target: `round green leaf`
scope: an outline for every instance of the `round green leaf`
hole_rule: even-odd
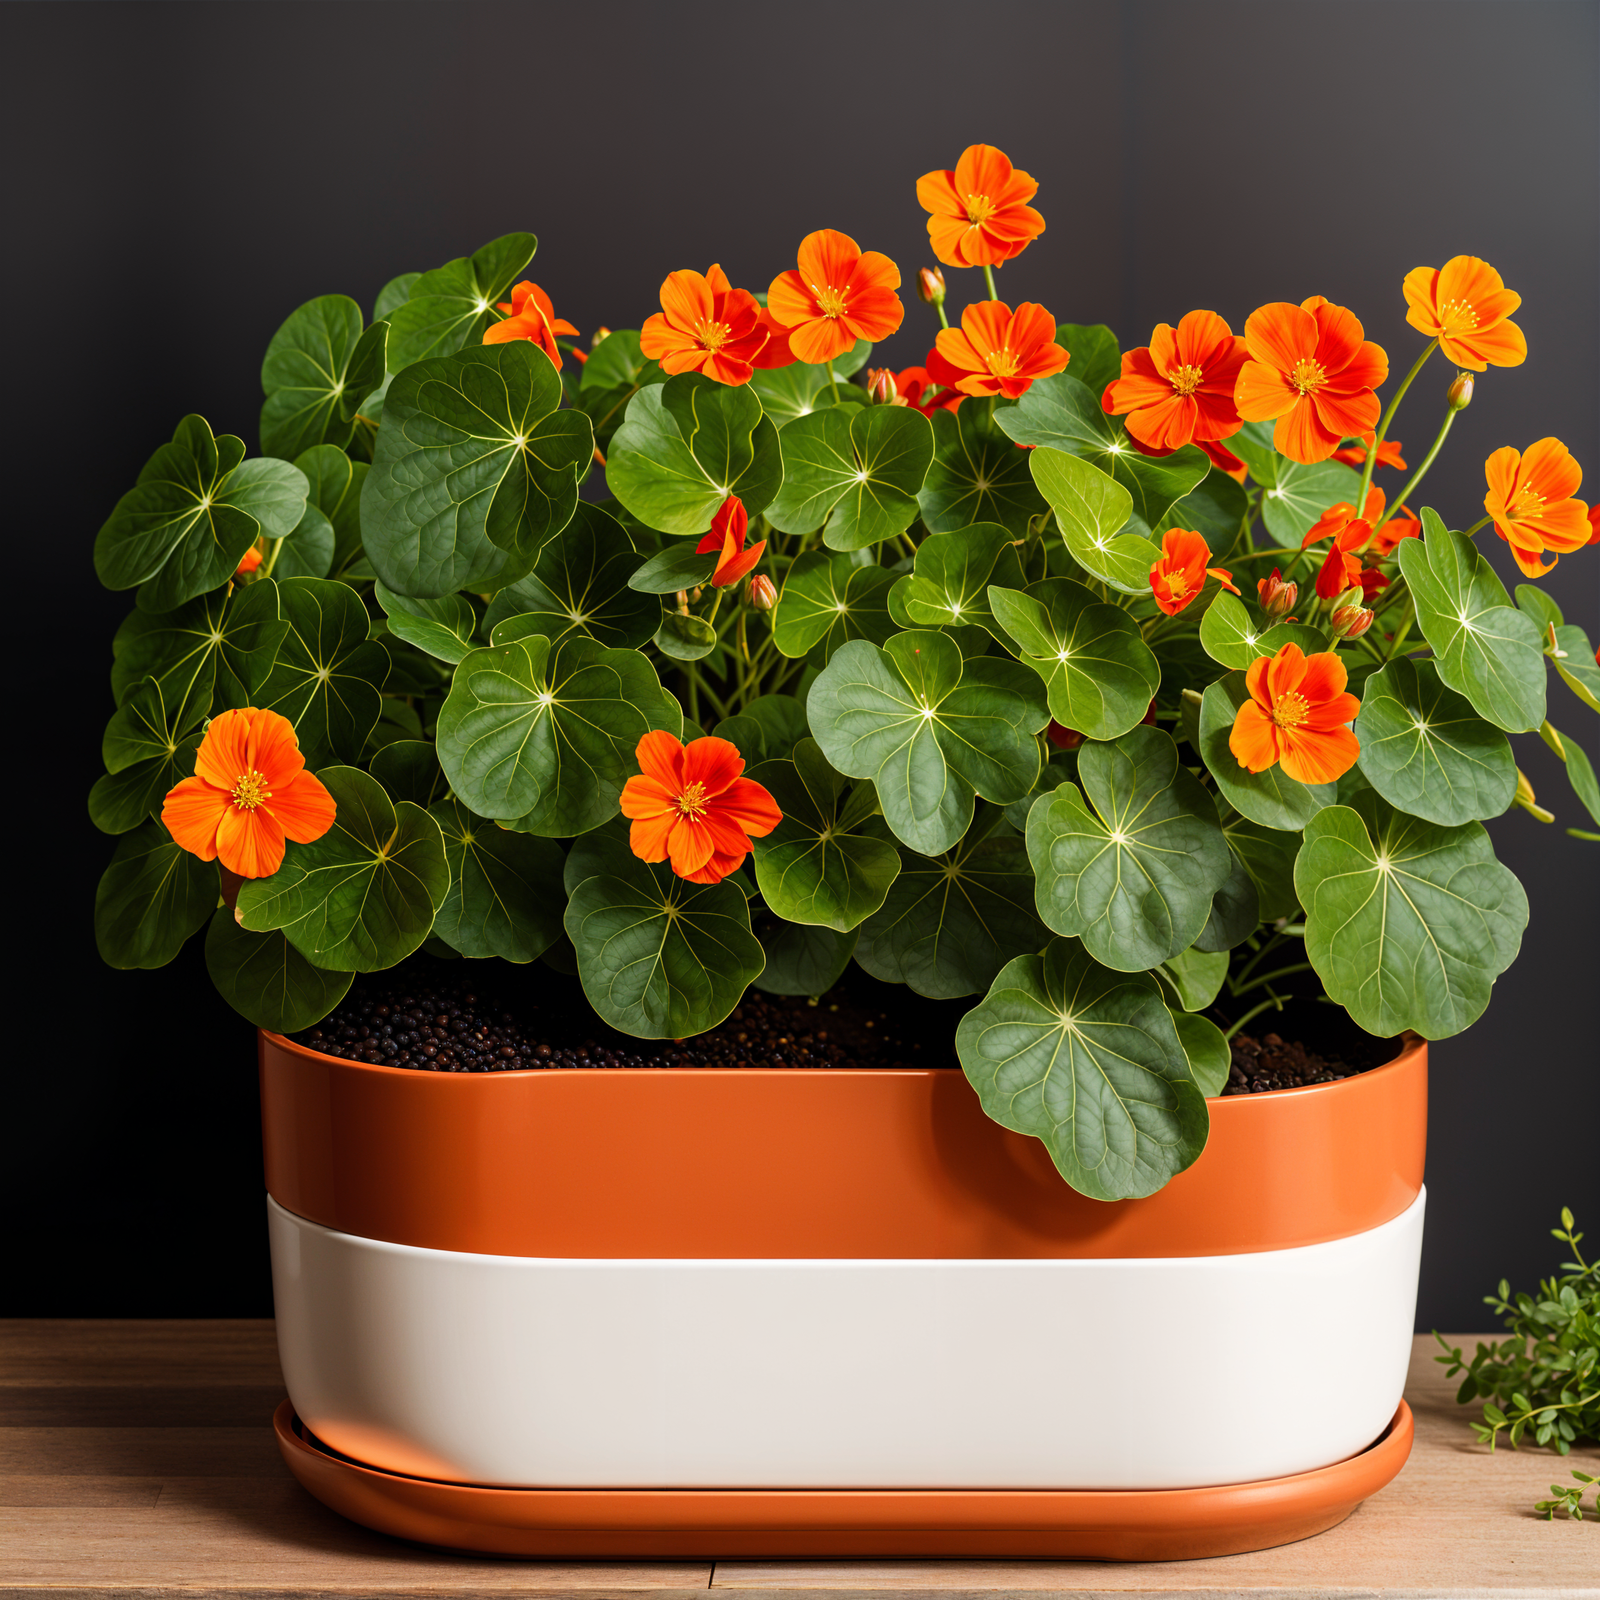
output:
[[[894,581],[893,575],[878,565],[860,566],[848,555],[815,550],[800,555],[789,568],[772,620],[774,642],[779,650],[792,658],[810,654],[815,665],[825,666],[839,648],[850,640],[865,639],[880,645],[896,631],[887,607],[887,594]]]
[[[1359,767],[1374,789],[1393,805],[1425,820],[1450,826],[1499,815],[1511,805],[1516,789],[1516,765],[1506,735],[1479,717],[1465,698],[1442,685],[1432,661],[1399,657],[1368,679],[1354,730],[1361,746]]]
[[[1230,868],[1228,876],[1214,894],[1210,913],[1202,930],[1196,937],[1194,949],[1203,953],[1224,953],[1243,942],[1261,923],[1260,898],[1254,879],[1241,859],[1230,850]]]
[[[1235,672],[1208,686],[1203,696],[1200,718],[1200,753],[1224,798],[1245,817],[1266,827],[1297,832],[1324,806],[1334,802],[1336,785],[1303,785],[1289,778],[1277,764],[1259,773],[1251,773],[1240,764],[1228,744],[1238,710],[1248,697],[1244,674]]]
[[[1257,916],[1260,921],[1272,921],[1293,915],[1298,909],[1293,880],[1294,863],[1301,844],[1299,831],[1286,832],[1256,823],[1239,814],[1224,800],[1219,808],[1224,833],[1236,859],[1250,876],[1258,897]]]
[[[781,432],[794,420],[835,403],[830,388],[830,365],[795,362],[785,367],[754,371],[749,385],[760,399],[765,413]],[[856,387],[844,388],[844,380],[870,357],[872,346],[866,341],[860,341],[832,364],[832,373],[841,386],[841,398],[864,398],[864,391]]]
[[[1207,477],[1211,463],[1201,450],[1188,444],[1165,458],[1153,459],[1142,454],[1119,422],[1104,412],[1097,390],[1065,372],[1034,382],[1014,407],[1001,408],[995,416],[1000,427],[1019,444],[1071,454],[1111,477],[1128,493],[1130,511],[1147,529],[1157,525],[1176,501],[1186,496]]]
[[[386,319],[390,313],[408,299],[412,288],[422,275],[415,270],[394,277],[384,284],[376,298],[373,311],[373,322]]]
[[[1208,952],[1196,946],[1174,956],[1156,969],[1157,980],[1169,983],[1183,1013],[1202,1012],[1215,1000],[1227,976],[1229,962],[1226,951]]]
[[[248,692],[266,678],[288,625],[278,619],[276,593],[269,583],[260,595],[253,584],[215,591],[169,613],[131,612],[113,638],[112,692],[119,706],[149,677],[158,680],[165,695],[176,704],[188,697],[195,680],[217,681],[223,706],[248,704]]]
[[[683,1039],[708,1030],[726,1018],[765,963],[761,945],[750,931],[747,896],[735,880],[702,886],[678,877],[667,864],[651,865],[636,858],[621,837],[608,830],[576,841],[568,861],[567,878],[573,886],[563,923],[575,949],[584,992],[604,1022],[636,1037]]]
[[[1211,659],[1228,668],[1242,671],[1259,657],[1274,655],[1283,644],[1293,642],[1306,654],[1327,651],[1330,643],[1324,633],[1307,625],[1286,623],[1263,627],[1255,623],[1242,600],[1220,588],[1202,616],[1199,634],[1200,642]]]
[[[718,562],[718,554],[715,550],[701,553],[694,544],[685,541],[671,546],[653,556],[629,576],[628,585],[634,591],[648,595],[671,594],[701,586],[708,582]]]
[[[748,386],[725,386],[696,373],[686,373],[643,389],[629,402],[625,421],[613,439],[606,460],[606,481],[611,494],[646,525],[667,534],[704,534],[728,494],[737,495],[752,519],[769,505],[783,480],[783,460],[777,434]]]
[[[917,549],[912,572],[896,582],[897,604],[909,627],[939,627],[982,626],[997,638],[1003,637],[989,606],[989,585],[1020,589],[1025,583],[1016,542],[1007,530],[993,523],[930,536]]]
[[[456,793],[478,816],[519,820],[519,830],[551,837],[570,837],[590,831],[616,814],[621,788],[637,767],[634,751],[645,732],[668,723],[658,679],[647,661],[635,651],[613,650],[585,637],[570,636],[558,648],[544,635],[534,633],[521,640],[471,652],[458,666],[437,729],[439,759]]]
[[[1546,722],[1540,733],[1556,750],[1565,764],[1568,779],[1574,792],[1596,824],[1600,826],[1600,783],[1587,754],[1581,745]]]
[[[855,957],[867,972],[884,981],[908,984],[917,994],[941,1000],[984,991],[1008,960],[1043,947],[1050,937],[1034,910],[1034,877],[1023,838],[1005,830],[976,840],[970,835],[936,859],[901,851],[902,867],[881,909],[862,924]],[[981,818],[971,834],[984,831]]]
[[[888,824],[900,840],[926,856],[944,853],[967,831],[977,795],[1002,805],[1021,798],[1031,786],[1041,764],[1036,734],[1049,719],[1042,688],[1035,674],[1013,661],[986,659],[964,661],[959,646],[943,633],[915,630],[893,636],[883,649],[863,639],[842,645],[811,687],[806,706],[812,733],[831,765],[848,776],[873,780]]]
[[[1296,891],[1306,911],[1306,952],[1328,993],[1368,1032],[1387,1038],[1410,1028],[1430,1040],[1454,1035],[1470,1025],[1486,1009],[1494,979],[1514,961],[1528,916],[1527,897],[1515,876],[1495,859],[1487,831],[1476,821],[1449,828],[1403,814],[1369,788],[1351,796],[1350,804],[1325,807],[1307,824],[1295,871]]]
[[[933,533],[953,531],[977,524],[998,524],[1016,538],[1026,537],[1029,519],[1046,509],[1029,473],[1027,451],[1018,450],[981,404],[963,404],[955,414],[941,408],[933,417],[934,454],[918,498],[924,522]]]
[[[460,661],[472,648],[477,619],[470,603],[460,595],[452,594],[436,599],[421,599],[396,594],[379,579],[374,588],[375,597],[387,616],[391,633],[437,659],[453,664]]]
[[[907,407],[868,407],[817,411],[788,425],[782,436],[783,484],[767,511],[768,520],[781,532],[804,533],[824,525],[824,542],[835,550],[848,551],[875,545],[903,531],[918,515],[917,498],[933,454],[933,431],[924,415]]]
[[[159,817],[166,794],[177,782],[193,773],[204,720],[212,704],[213,662],[208,654],[201,671],[165,679],[147,678],[111,717],[101,746],[107,773],[94,784],[89,797],[89,814],[96,826],[106,833],[123,834],[150,817]]]
[[[556,641],[577,630],[612,648],[636,648],[649,639],[659,623],[660,607],[648,596],[629,585],[641,562],[625,530],[612,516],[595,506],[580,501],[571,521],[541,552],[532,573],[494,595],[483,625],[492,634],[499,623],[514,616],[530,618],[534,627]]]
[[[256,933],[239,926],[232,911],[224,905],[215,911],[205,940],[205,959],[211,979],[225,1000],[253,1025],[280,1033],[291,1033],[311,1026],[328,1015],[350,989],[355,973],[329,971],[311,964],[279,931]]]
[[[1054,511],[1067,550],[1082,568],[1100,581],[1122,593],[1149,595],[1151,567],[1161,558],[1161,550],[1138,534],[1120,532],[1132,514],[1132,499],[1125,487],[1090,463],[1053,449],[1037,448],[1030,455],[1034,479]]]
[[[718,637],[715,629],[704,617],[673,611],[659,614],[659,623],[652,641],[665,656],[678,661],[697,661],[710,654],[716,647]]]
[[[1042,1139],[1067,1183],[1090,1198],[1112,1200],[1150,1195],[1195,1161],[1205,1146],[1209,1123],[1204,1097],[1194,1081],[1189,1058],[1153,978],[1111,972],[1096,963],[1075,940],[1057,939],[1042,954],[1017,957],[1000,972],[985,999],[963,1018],[957,1033],[958,1056],[988,1115],[1007,1128]]]
[[[264,605],[275,588],[279,615],[288,625],[271,671],[257,691],[256,705],[282,714],[294,725],[302,754],[313,770],[328,761],[358,760],[381,709],[381,690],[389,671],[389,655],[382,645],[368,639],[369,617],[353,589],[337,581],[297,578],[273,586],[252,584],[252,597],[258,589]]]
[[[553,840],[508,831],[475,815],[453,798],[433,805],[429,812],[440,829],[452,883],[434,922],[433,934],[465,957],[498,957],[523,964],[536,958],[562,935],[564,853]]]
[[[1228,877],[1232,861],[1210,797],[1178,762],[1176,745],[1163,730],[1140,726],[1111,743],[1088,743],[1079,750],[1078,771],[1083,790],[1069,783],[1031,809],[1027,823],[1028,850],[1038,878],[1037,901],[1040,916],[1053,931],[1081,937],[1088,952],[1103,964],[1124,971],[1143,971],[1188,949],[1208,921],[1214,895]]]
[[[1157,540],[1167,529],[1176,528],[1198,531],[1213,550],[1229,550],[1239,536],[1249,510],[1248,496],[1243,486],[1218,468],[1212,467],[1208,474],[1181,499],[1174,502],[1158,523],[1152,525],[1152,539]]]
[[[1596,661],[1595,651],[1584,631],[1575,625],[1556,626],[1554,644],[1546,646],[1546,650],[1562,679],[1577,697],[1593,710],[1600,712],[1600,665]]]
[[[333,560],[328,572],[287,573],[283,576],[336,576],[362,554],[360,511],[361,490],[371,466],[365,462],[355,462],[342,450],[329,445],[314,446],[295,458],[294,464],[306,477],[308,484],[308,507],[320,511],[332,528],[334,536]]]
[[[863,807],[846,802],[844,778],[829,765],[815,741],[805,738],[795,745],[792,760],[765,761],[749,775],[769,790],[784,816],[773,833],[753,841],[757,883],[768,906],[786,922],[825,926],[846,933],[880,908],[900,869],[900,856],[891,843],[852,830]]]
[[[1400,568],[1414,596],[1418,626],[1435,653],[1439,679],[1465,697],[1479,714],[1506,732],[1532,731],[1545,719],[1545,671],[1539,625],[1512,604],[1493,568],[1465,535],[1448,530],[1431,508],[1422,510],[1423,536],[1401,541],[1398,554]]]
[[[354,767],[324,767],[317,775],[336,802],[336,819],[329,831],[310,844],[288,843],[283,863],[273,876],[248,882],[240,889],[237,907],[241,925],[254,933],[278,929],[313,965],[340,972],[371,972],[392,966],[422,945],[450,888],[450,873],[437,823],[424,809],[403,800],[396,806],[374,778]]]
[[[425,359],[448,355],[469,344],[477,345],[484,330],[496,319],[495,305],[508,297],[511,287],[529,263],[537,246],[534,235],[514,232],[490,242],[469,258],[459,258],[428,272],[410,275],[409,293],[391,305],[385,303],[398,293],[404,278],[393,280],[380,294],[374,320],[387,313],[390,328],[388,365],[395,373]]]
[[[308,500],[300,521],[279,546],[272,560],[271,576],[280,581],[291,577],[304,576],[319,578],[327,577],[332,569],[336,552],[337,536],[331,521]]]
[[[394,800],[406,800],[428,809],[447,794],[448,786],[438,761],[435,746],[431,743],[419,740],[398,740],[387,744],[374,755],[370,764],[370,773]]]
[[[756,722],[762,729],[764,759],[779,759],[790,755],[798,741],[809,736],[804,704],[792,694],[770,694],[761,696],[744,707],[742,716]]]
[[[766,964],[753,982],[754,987],[773,994],[819,996],[829,991],[840,979],[856,948],[856,932],[842,933],[824,926],[797,924],[772,916],[763,927],[760,940]]]
[[[388,392],[370,471],[362,488],[361,513],[365,552],[378,576],[397,593],[432,599],[461,590],[499,587],[526,574],[545,542],[565,526],[576,508],[578,477],[592,457],[594,436],[583,413],[560,409],[561,381],[545,353],[526,339],[490,346],[477,345],[411,366],[397,374]]]
[[[1072,376],[1093,395],[1102,393],[1106,385],[1118,377],[1121,369],[1120,351],[1115,333],[1107,325],[1080,325],[1067,323],[1057,325],[1055,342],[1069,352]]]
[[[993,587],[988,593],[998,622],[1019,649],[1022,659],[1045,683],[1052,719],[1097,741],[1115,738],[1142,722],[1160,684],[1160,664],[1141,637],[1137,623],[1120,607],[1097,601],[1091,591],[1070,579],[1051,579],[1032,586],[1025,592]]]
[[[1341,502],[1354,504],[1360,491],[1361,473],[1348,466],[1332,460],[1306,465],[1276,457],[1275,481],[1263,490],[1262,513],[1267,530],[1280,546],[1297,551],[1305,534],[1332,505]]]
[[[348,440],[356,410],[363,398],[384,380],[387,325],[380,322],[364,333],[361,308],[348,297],[335,294],[316,298],[297,308],[275,333],[264,358],[260,381],[266,398],[261,415],[261,447],[264,455],[291,459],[310,448],[327,442],[339,447]]]
[[[1231,1053],[1227,1040],[1220,1029],[1206,1018],[1188,1011],[1181,1010],[1171,1013],[1176,1032],[1188,1058],[1192,1077],[1201,1094],[1210,1097],[1220,1096],[1225,1088],[1231,1067]]]
[[[160,821],[149,821],[122,836],[97,889],[94,912],[95,936],[100,955],[107,964],[118,969],[155,969],[170,963],[191,935],[204,924],[218,901],[219,883],[216,866],[178,847]]]

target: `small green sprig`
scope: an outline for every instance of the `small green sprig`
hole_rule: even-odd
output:
[[[1538,1295],[1512,1294],[1506,1279],[1484,1301],[1498,1313],[1512,1338],[1479,1346],[1471,1362],[1434,1332],[1446,1353],[1434,1359],[1447,1366],[1449,1376],[1466,1373],[1456,1396],[1460,1404],[1483,1400],[1482,1421],[1471,1424],[1480,1441],[1494,1448],[1503,1431],[1515,1449],[1530,1431],[1535,1445],[1548,1446],[1564,1457],[1580,1439],[1600,1439],[1600,1263],[1586,1263],[1578,1247],[1581,1240],[1571,1210],[1563,1207],[1560,1226],[1551,1235],[1569,1246],[1575,1259],[1562,1265],[1564,1276],[1541,1281]],[[1540,1502],[1537,1508],[1551,1518],[1559,1508],[1581,1519],[1584,1488],[1596,1479],[1576,1471],[1577,1487],[1551,1486],[1555,1499]]]
[[[1571,1475],[1577,1482],[1573,1485],[1551,1484],[1553,1499],[1537,1501],[1535,1509],[1544,1514],[1546,1520],[1553,1520],[1557,1511],[1561,1511],[1569,1518],[1583,1521],[1584,1515],[1582,1500],[1586,1487],[1600,1481],[1594,1476],[1575,1469]],[[1600,1516],[1600,1491],[1597,1491],[1597,1503],[1589,1509]]]

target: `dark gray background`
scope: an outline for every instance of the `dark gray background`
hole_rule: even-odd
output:
[[[978,140],[997,144],[1037,178],[1049,231],[1000,277],[1002,298],[1041,300],[1063,321],[1109,321],[1127,346],[1198,305],[1241,324],[1257,304],[1321,293],[1354,309],[1402,373],[1421,343],[1404,322],[1403,273],[1461,252],[1485,256],[1523,296],[1528,364],[1483,378],[1422,498],[1460,527],[1481,516],[1484,456],[1554,432],[1589,466],[1588,498],[1597,496],[1597,7],[1589,0],[1511,3],[1146,0],[804,4],[6,4],[0,16],[8,62],[7,523],[11,707],[7,889],[15,948],[5,1012],[6,1313],[36,1315],[243,1315],[269,1312],[251,1031],[211,993],[196,942],[162,973],[112,973],[98,962],[89,925],[94,886],[111,848],[83,811],[109,700],[109,636],[131,599],[99,590],[89,558],[95,529],[186,410],[255,444],[259,359],[276,325],[302,300],[339,290],[367,303],[391,274],[434,266],[515,228],[542,239],[532,274],[579,329],[640,324],[666,271],[720,260],[735,282],[759,289],[789,264],[802,234],[829,225],[893,256],[909,279],[930,256],[913,180]],[[1561,1259],[1546,1231],[1566,1202],[1599,1234],[1596,881],[1600,852],[1515,812],[1490,830],[1529,891],[1533,918],[1520,959],[1471,1033],[1435,1047],[1421,1328],[1483,1326],[1482,1292],[1504,1274],[1523,1284]],[[1566,559],[1547,587],[1594,634],[1600,549]],[[1395,428],[1413,461],[1431,439],[1448,370],[1430,368]],[[1518,758],[1563,825],[1584,821],[1552,756],[1530,735]],[[907,292],[907,326],[887,351],[897,366],[922,359],[935,323]],[[1556,685],[1552,715],[1594,750],[1594,717]],[[1479,543],[1514,582],[1497,539]]]

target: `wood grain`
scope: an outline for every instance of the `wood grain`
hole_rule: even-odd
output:
[[[607,1594],[668,1597],[707,1587],[740,1591],[739,1600],[792,1600],[823,1589],[831,1600],[888,1600],[939,1591],[940,1600],[1153,1595],[1168,1597],[1382,1600],[1600,1600],[1600,1526],[1538,1520],[1529,1507],[1567,1467],[1546,1452],[1490,1453],[1476,1445],[1425,1340],[1419,1340],[1407,1393],[1417,1419],[1417,1446],[1407,1470],[1338,1529],[1295,1546],[1218,1560],[1133,1565],[1033,1562],[603,1563],[567,1564],[493,1560],[426,1549],[370,1533],[334,1515],[299,1489],[279,1460],[268,1418],[283,1391],[270,1322],[35,1322],[0,1323],[0,1600],[305,1600],[396,1595],[414,1599]],[[1595,1471],[1593,1450],[1572,1459]]]

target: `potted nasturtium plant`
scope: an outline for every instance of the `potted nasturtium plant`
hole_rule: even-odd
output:
[[[836,230],[813,231],[761,294],[733,285],[719,266],[671,271],[642,327],[579,333],[526,274],[536,240],[524,232],[383,287],[371,314],[337,293],[295,309],[266,350],[259,452],[188,415],[99,531],[97,573],[136,602],[113,640],[113,713],[90,814],[118,842],[95,904],[100,951],[116,967],[159,967],[202,930],[211,977],[262,1038],[273,1226],[490,1258],[916,1257],[1261,1258],[1385,1237],[1420,1204],[1422,1044],[1470,1026],[1519,947],[1528,903],[1482,824],[1516,804],[1545,823],[1510,736],[1542,737],[1598,828],[1600,792],[1570,721],[1600,710],[1596,650],[1537,584],[1556,561],[1600,537],[1567,447],[1550,437],[1490,455],[1482,507],[1425,508],[1418,492],[1478,376],[1528,355],[1499,273],[1466,254],[1400,283],[1421,347],[1398,383],[1354,312],[1321,296],[1260,306],[1241,328],[1192,309],[1139,345],[1001,297],[995,274],[1044,233],[1034,179],[982,144],[916,183],[935,257],[971,289],[952,323],[941,269],[916,275],[932,341],[923,365],[896,372],[870,363],[907,314],[899,267]],[[1394,1412],[1415,1284],[1415,1228],[1396,1244],[1379,1376],[1354,1438],[1151,1470],[1157,1487],[1258,1478],[1351,1454]],[[1331,1118],[1378,1164],[1371,1207],[1347,1227],[1315,1221],[1323,1134],[1267,1116]],[[698,1146],[711,1117],[740,1168],[682,1236],[652,1233],[704,1173],[651,1188],[643,1169]],[[941,1220],[907,1243],[881,1228],[894,1162],[949,1166]],[[864,1098],[806,1120],[858,1063],[862,1080],[924,1081],[899,1156]],[[283,1335],[296,1407],[337,1445],[337,1404],[318,1405],[317,1347],[336,1336],[314,1310]],[[434,1442],[415,1470],[485,1482],[558,1481],[566,1469]],[[685,1479],[578,1464],[571,1482],[816,1482],[816,1469],[709,1459]],[[881,1465],[867,1449],[837,1482],[965,1482],[956,1466]],[[1397,408],[1426,372],[1438,433],[1422,451],[1391,432]],[[1096,1467],[999,1464],[998,1484],[1095,1480]],[[801,1126],[817,1188],[779,1202],[779,1179]],[[1502,539],[1529,580],[1509,597],[1475,539]],[[627,1231],[582,1174],[592,1158],[632,1197]],[[366,1094],[425,1109],[409,1145]],[[1308,1032],[1318,1018],[1379,1040],[1367,1052]],[[1138,1487],[1142,1469],[1110,1454],[1097,1482]],[[364,1155],[349,1094],[391,1143]],[[968,1227],[951,1195],[966,1185],[990,1221]],[[756,1107],[755,1077],[793,1067],[776,1097]],[[499,1183],[502,1220],[460,1220]],[[902,1418],[870,1424],[934,1455]],[[828,1193],[856,1195],[834,1235]],[[279,1273],[279,1303],[311,1291]],[[1240,1350],[1272,1344],[1247,1320]]]

